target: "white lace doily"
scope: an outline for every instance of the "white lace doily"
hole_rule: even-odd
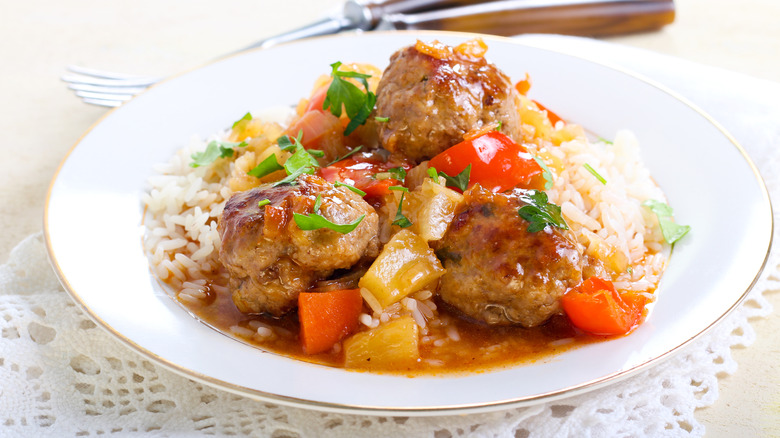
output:
[[[130,435],[198,436],[341,437],[365,436],[484,437],[611,436],[702,436],[705,428],[695,420],[694,409],[712,404],[718,397],[718,375],[735,373],[736,365],[730,354],[731,346],[749,346],[756,336],[748,320],[769,314],[772,310],[763,293],[780,287],[779,251],[774,247],[766,269],[745,303],[714,329],[667,360],[629,379],[582,395],[532,407],[481,414],[426,418],[378,417],[322,413],[259,402],[196,383],[149,362],[96,326],[71,300],[49,266],[41,234],[26,238],[14,249],[7,264],[0,267],[0,436],[65,436]],[[780,167],[776,153],[758,162],[773,199],[780,199]],[[778,145],[776,133],[763,133],[770,149]]]

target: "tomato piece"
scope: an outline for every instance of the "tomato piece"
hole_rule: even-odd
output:
[[[545,111],[547,112],[547,116],[553,126],[555,126],[556,125],[558,121],[563,121],[563,119],[554,112],[549,109],[539,102],[535,100],[532,101],[538,106],[540,110]]]
[[[476,183],[494,192],[502,192],[518,186],[529,189],[540,189],[539,184],[543,170],[530,153],[522,146],[516,143],[506,135],[497,131],[490,131],[478,137],[461,142],[439,154],[429,161],[428,165],[451,176],[459,175],[470,163],[472,166],[470,174],[469,187]]]
[[[626,334],[639,324],[646,301],[645,297],[639,294],[627,293],[622,294],[616,291],[612,283],[597,277],[590,277],[577,288],[570,291],[561,298],[561,303],[566,314],[574,325],[584,331],[598,335],[613,335]]]
[[[359,289],[350,289],[324,292],[305,292],[299,294],[298,305],[301,338],[305,354],[316,354],[328,351],[339,341],[357,330],[359,321],[358,319],[363,307],[362,297]]]
[[[385,173],[390,169],[396,167],[403,167],[406,171],[410,168],[409,166],[383,162],[366,157],[359,156],[345,159],[331,165],[325,168],[320,169],[320,175],[329,182],[339,181],[345,183],[350,184],[366,193],[366,197],[379,196],[389,194],[391,186],[401,185],[401,181],[394,178],[378,179],[374,178],[376,174]]]
[[[313,92],[305,109],[304,112],[317,111],[324,112],[325,110],[323,108],[324,103],[330,83],[322,86]]]
[[[329,113],[318,111],[309,111],[291,124],[287,131],[288,136],[297,138],[298,134],[302,132],[302,138],[301,143],[303,147],[307,149],[314,148],[319,148],[325,137],[330,136],[340,138],[342,131],[341,124],[338,118]]]

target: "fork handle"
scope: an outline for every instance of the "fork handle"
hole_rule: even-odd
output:
[[[475,5],[471,5],[444,10],[410,14],[393,14],[385,17],[386,22],[398,29],[422,29],[451,30],[486,33],[508,36],[524,33],[554,33],[587,36],[600,36],[630,33],[657,29],[672,22],[676,16],[673,0],[502,0]]]

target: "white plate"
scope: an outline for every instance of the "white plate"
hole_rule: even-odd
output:
[[[501,371],[454,377],[404,377],[355,372],[304,363],[259,350],[221,334],[194,319],[165,292],[152,277],[140,242],[143,235],[141,195],[155,163],[165,162],[195,134],[204,137],[224,129],[250,109],[293,104],[308,93],[316,76],[329,73],[330,62],[369,62],[383,68],[392,52],[420,38],[455,43],[466,39],[465,35],[437,33],[383,33],[319,38],[243,54],[204,67],[162,83],[112,112],[86,134],[63,162],[51,186],[45,216],[45,234],[52,262],[68,292],[102,326],[143,356],[190,378],[258,399],[316,409],[369,414],[435,415],[505,408],[575,394],[622,378],[664,358],[705,331],[741,302],[763,268],[771,242],[772,216],[767,191],[754,166],[734,140],[705,114],[661,88],[628,73],[576,57],[527,46],[512,40],[486,37],[490,47],[488,57],[516,81],[529,71],[533,81],[531,97],[607,139],[620,129],[629,128],[637,134],[646,165],[666,193],[680,223],[692,225],[692,231],[676,247],[658,291],[658,302],[648,320],[630,336],[587,346],[529,365]]]

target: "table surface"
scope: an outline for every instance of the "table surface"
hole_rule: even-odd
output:
[[[0,73],[0,101],[5,102],[0,109],[3,158],[0,162],[0,228],[0,263],[6,262],[9,250],[24,237],[41,230],[45,195],[50,181],[60,161],[82,134],[108,110],[83,104],[58,80],[68,63],[139,74],[167,75],[186,70],[265,37],[311,22],[338,6],[340,0],[288,0],[284,2],[237,0],[214,2],[203,0],[139,0],[128,2],[30,0],[23,2],[3,2],[0,20]],[[780,2],[773,0],[677,0],[677,21],[657,32],[607,38],[614,42],[647,49],[780,82]],[[780,344],[776,335],[780,330],[780,311],[753,323],[758,339],[751,347],[732,350],[739,367],[736,374],[720,378],[720,397],[714,406],[698,410],[696,416],[707,428],[707,435],[715,437],[780,435]],[[780,309],[780,293],[767,294],[776,309]]]

